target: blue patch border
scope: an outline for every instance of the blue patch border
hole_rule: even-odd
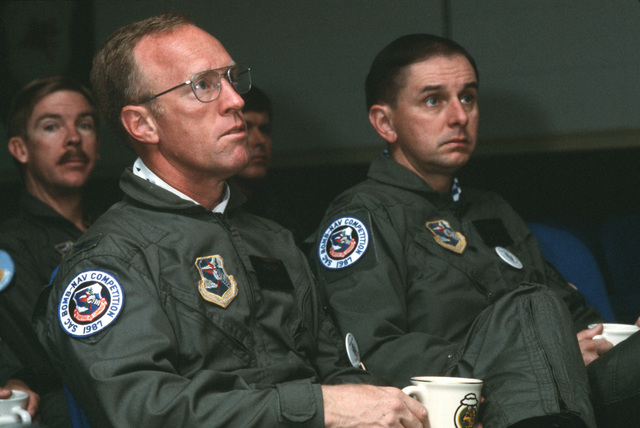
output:
[[[15,273],[15,264],[9,253],[3,250],[0,250],[0,272],[2,272],[2,276],[0,279],[0,292],[4,290],[8,286],[12,279]]]

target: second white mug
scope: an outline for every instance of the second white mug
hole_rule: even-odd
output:
[[[6,399],[0,399],[0,425],[21,423],[26,424],[31,424],[31,415],[25,410],[28,399],[28,395],[25,391],[12,390],[12,396]]]

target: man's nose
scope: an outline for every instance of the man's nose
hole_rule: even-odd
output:
[[[464,104],[458,100],[454,100],[448,107],[448,115],[450,125],[464,125],[468,122],[469,114],[466,109]]]
[[[253,127],[253,129],[251,129],[249,137],[249,141],[250,145],[260,146],[264,146],[266,143],[267,136],[257,127]]]
[[[223,111],[232,110],[241,110],[244,106],[244,101],[240,95],[236,91],[232,84],[226,79],[220,79],[221,85],[220,91],[219,98],[221,102],[220,104]]]
[[[71,125],[73,126],[67,126],[67,145],[77,145],[81,144],[82,140],[81,135],[78,131],[75,126]]]

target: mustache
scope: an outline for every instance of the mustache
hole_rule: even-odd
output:
[[[84,151],[80,149],[75,150],[70,150],[64,153],[59,160],[57,164],[62,164],[70,161],[74,161],[79,160],[85,163],[90,163],[90,158]]]

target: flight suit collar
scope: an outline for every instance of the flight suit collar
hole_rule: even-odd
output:
[[[187,210],[200,211],[205,208],[200,205],[194,204],[193,202],[183,199],[176,195],[146,180],[135,175],[133,171],[133,167],[128,167],[123,173],[120,180],[120,187],[126,196],[151,207],[164,210]],[[230,184],[230,198],[225,213],[240,206],[246,201],[246,197],[236,188]]]
[[[64,217],[50,206],[28,192],[24,192],[21,196],[19,204],[21,213],[28,216],[41,219],[41,220],[51,224],[67,224],[71,226],[75,229],[78,229],[73,223]],[[85,209],[85,216],[83,220],[85,227],[89,227],[93,220],[92,216],[88,215]]]
[[[373,160],[368,172],[368,177],[373,180],[419,194],[435,203],[450,205],[454,204],[452,195],[448,193],[444,194],[431,188],[424,180],[412,171],[383,155],[381,155]]]

